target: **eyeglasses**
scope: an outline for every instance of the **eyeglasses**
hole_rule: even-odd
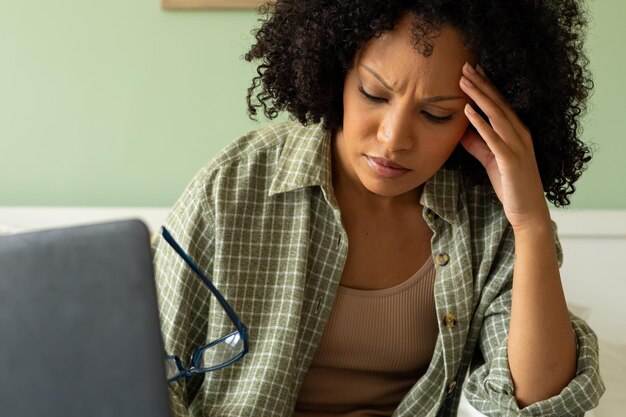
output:
[[[167,379],[169,383],[173,382],[181,378],[221,369],[233,364],[242,358],[249,350],[248,330],[222,295],[186,252],[177,243],[166,228],[162,226],[162,236],[166,241],[190,267],[208,288],[217,299],[233,325],[232,331],[225,331],[226,335],[215,340],[195,350],[191,355],[190,366],[186,368],[179,356],[171,355],[166,355],[165,361],[166,365]]]

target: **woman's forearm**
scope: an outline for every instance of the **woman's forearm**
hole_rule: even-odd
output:
[[[535,225],[515,231],[515,257],[508,348],[508,358],[515,391],[515,396],[520,408],[558,394],[575,377],[576,367],[576,348],[575,337],[568,313],[560,277],[555,246],[549,217],[544,221],[540,221]]]

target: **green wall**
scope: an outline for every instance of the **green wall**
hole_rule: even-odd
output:
[[[0,206],[170,206],[198,169],[230,140],[261,124],[246,119],[244,95],[255,68],[241,59],[251,40],[250,29],[255,26],[257,18],[253,11],[213,11],[177,12],[160,10],[159,0],[134,0],[27,2],[0,0]],[[626,151],[619,123],[624,120],[626,85],[620,74],[626,62],[624,50],[626,3],[620,0],[596,0],[590,4],[594,19],[588,43],[597,86],[590,111],[585,120],[585,138],[595,143],[597,150],[593,164],[580,182],[572,208],[626,209],[626,165],[623,161]]]

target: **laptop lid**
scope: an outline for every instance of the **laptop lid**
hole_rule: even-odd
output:
[[[130,220],[0,237],[0,414],[13,417],[39,416],[56,417],[80,416],[99,417],[170,417],[164,362],[164,352],[160,328],[148,229],[139,220]]]

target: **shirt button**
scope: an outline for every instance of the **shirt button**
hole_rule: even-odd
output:
[[[426,211],[428,219],[433,220],[435,219],[435,215],[433,211],[431,209],[427,209]]]
[[[440,253],[435,256],[435,263],[441,266],[444,266],[448,264],[450,260],[450,258],[448,254],[444,253]]]
[[[444,316],[444,322],[447,328],[453,328],[457,325],[458,321],[455,315],[456,314],[449,313]]]
[[[447,387],[447,394],[449,395],[453,393],[456,386],[456,381],[454,380],[450,380]]]

